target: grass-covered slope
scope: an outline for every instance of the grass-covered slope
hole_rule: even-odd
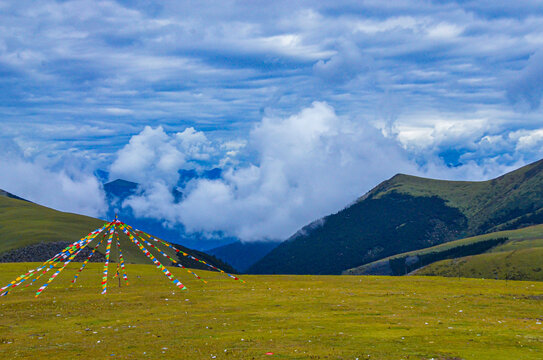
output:
[[[526,280],[536,280],[543,281],[543,225],[538,225],[516,230],[499,232],[464,240],[481,241],[484,237],[495,236],[509,236],[509,240],[482,253],[434,262],[415,271],[414,274],[425,275],[455,276],[462,277],[475,277],[501,279]]]
[[[338,274],[345,270],[373,262],[396,254],[425,248],[461,238],[500,230],[515,229],[534,224],[543,223],[543,159],[493,180],[478,182],[450,181],[429,179],[399,174],[384,182],[343,210],[306,227],[280,245],[247,271],[253,273]]]
[[[389,257],[345,271],[344,274],[359,275],[385,274],[390,275],[404,275],[421,268],[416,274],[453,276],[457,272],[459,276],[482,277],[489,277],[503,279],[509,278],[504,269],[495,268],[494,262],[483,272],[479,265],[477,270],[470,273],[466,270],[473,268],[468,266],[479,257],[470,255],[488,254],[490,255],[482,258],[489,259],[495,256],[495,260],[502,259],[502,255],[496,255],[497,253],[504,254],[517,250],[538,251],[543,248],[543,225],[537,225],[515,230],[501,231],[473,237],[466,238],[423,249],[400,254]],[[519,266],[535,269],[543,267],[543,257],[530,256],[525,258],[521,256],[525,252],[518,252],[508,262],[507,268]],[[529,271],[515,278],[527,280],[539,280],[542,274]],[[459,261],[440,261],[440,272],[435,271],[439,260],[464,258]],[[461,273],[453,268],[461,265],[466,265]],[[447,263],[447,273],[444,272]]]
[[[543,223],[543,159],[492,180],[479,182],[434,180],[400,174],[381,184],[364,197],[358,200],[362,201],[369,197],[378,198],[394,192],[406,194],[413,196],[438,196],[446,201],[447,205],[459,209],[468,219],[468,227],[465,234],[472,235],[495,231],[520,228],[529,225]]]
[[[249,273],[284,273],[307,274],[339,274],[346,269],[365,262],[418,248],[422,248],[448,240],[453,240],[465,226],[466,219],[457,209],[446,206],[442,199],[435,197],[413,197],[397,193],[392,193],[386,196],[357,203],[337,214],[327,217],[322,225],[316,224],[313,228],[304,230],[307,235],[301,234],[281,244],[248,270]]]
[[[88,234],[89,232],[101,227],[106,221],[94,218],[55,210],[11,196],[0,196],[0,256],[7,254],[18,249],[23,249],[31,245],[50,242],[55,243],[63,242],[72,243]],[[129,263],[138,263],[147,264],[151,261],[132,243],[121,232],[120,241],[124,258]],[[180,245],[175,246],[180,249],[217,266],[228,272],[234,271],[230,266],[210,255],[186,248]],[[208,268],[188,258],[181,256],[180,261],[184,266],[196,268]],[[118,257],[118,250],[114,241],[111,251],[111,258],[114,262]],[[145,246],[161,261],[168,265],[169,262],[149,246]],[[177,258],[176,252],[162,245],[162,250],[175,259]],[[104,241],[97,250],[104,254],[106,245]],[[91,243],[93,247],[102,237],[102,235]]]
[[[433,263],[416,271],[415,274],[422,275],[457,277],[485,278],[513,280],[532,280],[543,281],[543,247],[538,247],[502,252],[492,252],[471,256],[453,259],[444,260]]]
[[[465,359],[489,360],[510,359],[541,360],[543,352],[541,310],[543,283],[424,277],[287,276],[244,276],[245,284],[231,280],[220,274],[204,272],[200,275],[210,282],[204,284],[186,274],[182,269],[172,269],[173,274],[188,287],[188,291],[178,291],[154,266],[126,265],[131,285],[118,288],[116,278],[108,286],[108,295],[100,295],[101,264],[90,264],[81,274],[75,288],[68,288],[79,264],[66,269],[37,300],[33,296],[36,286],[20,291],[16,289],[8,296],[0,298],[0,358],[7,359],[208,359]],[[0,283],[5,283],[36,264],[0,264]]]
[[[52,209],[29,202],[20,200],[5,196],[0,196],[0,254],[10,250],[41,242],[51,242],[66,241],[73,242],[88,234],[91,231],[102,226],[105,221],[85,216],[57,211]]]

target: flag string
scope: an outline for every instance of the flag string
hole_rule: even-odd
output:
[[[105,260],[103,271],[102,284],[101,282],[102,287],[102,291],[101,294],[105,294],[108,292],[107,291],[108,270],[111,247],[113,236],[115,229],[115,225],[112,225],[114,226],[110,229],[106,247]]]
[[[53,267],[57,265],[59,261],[67,258],[69,254],[72,254],[75,249],[79,248],[84,241],[88,238],[94,234],[98,234],[106,228],[110,223],[105,223],[102,228],[95,230],[79,240],[69,245],[64,249],[60,252],[45,262],[39,267],[29,271],[26,273],[17,277],[14,281],[0,289],[0,293],[1,292],[9,288],[12,288],[7,291],[1,294],[0,296],[4,296],[8,294],[11,290],[30,278],[39,273],[41,274],[30,283],[25,287],[27,287],[33,283],[38,278],[48,271]],[[50,266],[46,271],[40,272],[49,265]]]
[[[177,252],[177,253],[181,253],[184,256],[201,263],[219,272],[227,275],[235,280],[238,280],[245,284],[245,281],[214,266],[187,253],[178,249],[172,245],[164,241],[165,240],[158,239],[140,230],[135,229],[135,232],[146,235],[148,237],[156,242],[162,243],[164,245],[171,248]]]
[[[188,289],[180,281],[174,278],[172,273],[163,265],[130,233],[128,231],[126,227],[122,223],[118,222],[122,230],[135,245],[155,264],[158,269],[162,271],[169,280],[173,282],[176,286],[182,290]]]
[[[174,263],[174,265],[182,268],[186,270],[186,271],[205,283],[207,283],[207,281],[206,281],[199,276],[194,272],[184,266],[176,260],[170,257],[170,256],[154,245],[150,243],[141,236],[136,233],[136,232],[127,225],[127,227],[129,227],[129,231],[144,242],[149,247],[153,248],[162,255]]]
[[[87,235],[85,243],[79,248],[79,250],[73,252],[72,254],[63,265],[63,266],[56,271],[49,279],[46,283],[39,288],[35,295],[36,298],[42,294],[48,286],[67,266],[87,245],[103,231],[106,227],[105,227],[98,231],[89,237]]]
[[[5,296],[12,290],[23,283],[28,282],[25,287],[31,286],[33,284],[49,271],[56,268],[56,270],[50,277],[34,294],[37,299],[47,288],[72,261],[99,236],[103,233],[102,237],[92,248],[79,269],[75,274],[70,286],[76,283],[81,273],[85,268],[100,246],[106,242],[105,249],[105,261],[102,273],[101,294],[107,294],[108,271],[111,258],[111,250],[115,239],[118,253],[117,271],[115,277],[119,277],[119,287],[121,283],[121,274],[128,286],[128,278],[118,230],[123,232],[130,242],[136,246],[175,286],[182,290],[188,289],[149,251],[153,249],[171,262],[173,266],[180,267],[205,283],[207,282],[190,269],[184,266],[179,259],[174,258],[156,245],[163,245],[188,258],[226,275],[233,279],[246,283],[236,276],[228,273],[211,264],[175,247],[171,244],[119,221],[117,217],[111,222],[105,223],[102,227],[91,232],[84,237],[67,246],[62,250],[36,268],[29,270],[25,273],[20,275],[14,280],[0,289],[0,296]]]

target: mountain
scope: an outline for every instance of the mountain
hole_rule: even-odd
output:
[[[206,253],[213,255],[217,258],[226,262],[239,271],[244,272],[251,266],[280,244],[277,242],[267,241],[247,242],[239,241],[212,249],[206,250]]]
[[[514,276],[508,273],[509,269],[523,268],[524,270],[516,275],[516,279],[531,280],[542,280],[543,273],[539,274],[543,263],[543,257],[538,258],[528,257],[517,257],[518,254],[531,252],[535,254],[543,251],[543,225],[535,225],[520,229],[495,232],[453,241],[435,246],[396,255],[379,260],[354,268],[346,270],[342,274],[361,275],[403,275],[415,273],[419,275],[435,275],[508,279]],[[511,259],[511,261],[497,261],[502,258]]]
[[[113,181],[104,184],[104,190],[109,200],[115,198],[123,200],[130,196],[135,194],[137,190],[139,185],[136,183],[120,179],[117,179]]]
[[[433,262],[414,271],[413,274],[420,275],[431,275],[455,277],[470,277],[515,280],[530,280],[543,281],[543,225],[538,225],[516,230],[505,231],[484,235],[485,236],[508,236],[508,240],[486,251],[468,256],[454,257]]]
[[[196,233],[186,234],[185,227],[181,224],[171,224],[167,223],[162,219],[158,219],[139,215],[137,216],[129,206],[123,207],[123,202],[132,195],[142,194],[144,190],[140,188],[140,184],[122,179],[118,179],[103,184],[108,204],[107,217],[112,219],[117,213],[120,218],[138,228],[144,229],[148,232],[173,243],[180,244],[203,251],[237,241],[238,239],[217,234],[211,238],[207,237],[203,234]],[[185,187],[190,180],[201,179],[214,180],[220,178],[222,170],[218,168],[199,171],[192,169],[187,170],[183,169],[178,171],[179,175],[179,179],[175,187],[171,189],[172,194],[176,203],[180,202],[183,198],[183,192]],[[100,178],[105,178],[110,175],[102,170],[96,170],[95,175]]]
[[[104,221],[85,216],[61,212],[36,204],[24,200],[20,200],[17,196],[0,196],[0,254],[4,253],[10,250],[19,248],[34,244],[43,242],[66,241],[73,242],[84,236],[92,230],[101,227]]]
[[[22,198],[8,192],[1,189],[0,190],[0,197],[5,197],[20,200],[30,202],[27,200]]]
[[[338,274],[350,269],[401,253],[429,247],[461,238],[502,230],[515,229],[534,224],[543,223],[543,159],[492,180],[479,182],[437,180],[399,174],[380,184],[351,205],[335,214],[330,215],[303,228],[248,269],[248,273]]]
[[[86,216],[62,212],[23,200],[14,195],[9,196],[5,195],[0,196],[0,260],[5,261],[29,261],[31,256],[33,261],[41,261],[43,253],[49,253],[50,248],[61,249],[86,235],[91,231],[101,227],[106,221]],[[127,263],[151,263],[134,244],[121,234],[120,239],[123,255]],[[232,272],[233,270],[230,266],[212,256],[196,250],[189,249],[180,245],[175,245],[179,249],[189,253],[226,271]],[[178,259],[184,266],[196,268],[208,268],[182,256]],[[177,253],[167,248],[161,248],[172,257],[177,257]],[[111,250],[112,259],[118,258],[117,248],[113,246]],[[105,254],[105,242],[98,248],[99,253]],[[161,259],[161,255],[151,248],[150,250],[156,258]],[[4,191],[0,191],[1,194],[10,194]],[[153,234],[147,229],[141,228],[147,232]]]

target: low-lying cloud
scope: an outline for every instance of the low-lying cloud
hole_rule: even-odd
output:
[[[63,166],[63,170],[57,171],[45,161],[41,159],[28,159],[24,157],[21,150],[15,144],[1,144],[2,152],[0,156],[0,188],[21,197],[36,203],[59,210],[92,216],[100,216],[105,214],[107,207],[102,186],[94,176],[83,171],[76,171],[73,167],[68,171],[69,165]]]
[[[474,119],[469,127],[459,126],[449,118],[438,121],[421,121],[421,128],[405,128],[396,125],[392,134],[373,126],[336,114],[335,109],[325,102],[316,102],[293,115],[284,117],[265,117],[251,130],[247,141],[230,141],[212,145],[204,134],[189,128],[181,133],[168,134],[161,128],[147,127],[120,151],[111,172],[122,176],[125,166],[132,175],[137,168],[137,177],[128,178],[142,183],[143,192],[124,201],[123,206],[132,208],[136,216],[160,219],[171,225],[183,224],[188,232],[221,233],[248,241],[263,239],[285,239],[306,224],[341,209],[378,184],[397,173],[405,173],[449,180],[483,180],[499,176],[543,155],[540,151],[528,151],[527,147],[542,143],[541,130],[524,130],[514,133],[488,134],[488,121]],[[198,158],[208,158],[208,167],[214,163],[223,169],[220,179],[195,179],[187,183],[180,201],[171,193],[179,177],[178,168],[196,168]],[[442,154],[447,148],[458,156],[457,166],[447,166]],[[443,131],[454,132],[459,140],[453,143],[440,135]],[[205,157],[206,151],[210,151],[214,157]],[[243,157],[244,161],[238,162],[237,157]]]
[[[132,207],[136,214],[161,218],[174,223],[183,223],[189,231],[215,232],[220,231],[249,241],[266,238],[284,239],[309,222],[340,209],[379,182],[399,172],[414,172],[418,168],[410,162],[406,153],[395,140],[385,138],[376,128],[358,124],[337,115],[332,107],[323,102],[316,102],[294,115],[284,118],[265,118],[251,131],[248,146],[257,155],[252,162],[243,166],[226,170],[220,180],[199,179],[189,183],[184,199],[176,205],[170,189],[161,178],[146,189],[144,195],[127,200],[124,205]],[[124,149],[119,155],[124,157]]]
[[[147,125],[143,131],[131,138],[129,142],[117,153],[117,157],[110,167],[110,180],[120,178],[144,184],[154,183],[158,178],[171,186],[175,185],[179,176],[177,171],[186,166],[189,161],[208,161],[214,150],[204,133],[196,131],[191,127],[187,128],[182,132],[175,133],[171,136],[167,134],[161,126],[153,129]]]

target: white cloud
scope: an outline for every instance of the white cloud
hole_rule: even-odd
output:
[[[475,181],[482,181],[498,177],[506,173],[517,169],[526,163],[521,159],[511,159],[514,160],[504,164],[502,156],[486,157],[484,161],[467,160],[463,162],[462,166],[449,168],[444,166],[442,162],[437,159],[433,159],[424,166],[421,170],[425,177],[444,180]]]
[[[132,136],[128,144],[117,153],[117,157],[110,167],[110,179],[120,178],[144,184],[152,183],[156,179],[162,179],[167,184],[172,186],[177,182],[178,176],[177,170],[181,169],[188,162],[194,160],[208,160],[213,149],[204,133],[196,131],[191,127],[187,128],[182,132],[175,133],[171,136],[167,134],[161,126],[154,128],[147,126],[138,135]]]
[[[149,214],[175,222],[182,222],[189,231],[222,231],[246,240],[269,238],[285,238],[307,223],[339,209],[355,199],[380,181],[394,175],[397,171],[412,172],[417,168],[410,163],[405,152],[392,140],[385,139],[376,129],[359,125],[338,116],[327,103],[316,102],[294,115],[284,118],[265,118],[251,132],[248,146],[256,151],[257,157],[253,164],[226,171],[222,179],[193,181],[184,200],[178,204],[173,204],[169,187],[153,185],[146,196],[131,199],[125,203],[141,214]]]
[[[135,112],[133,110],[120,108],[112,107],[108,108],[107,108],[103,111],[109,114],[118,116],[131,115]]]
[[[394,134],[404,147],[414,152],[427,151],[430,149],[441,146],[467,146],[469,143],[482,138],[491,127],[489,119],[484,117],[476,118],[457,118],[440,114],[429,114],[416,114],[407,116],[396,121],[394,125]]]
[[[68,172],[64,170],[59,171],[53,170],[43,162],[23,158],[19,151],[5,151],[0,156],[0,188],[21,197],[36,203],[62,211],[70,212],[92,216],[100,216],[105,214],[107,207],[104,193],[99,182],[94,176],[83,173],[76,173],[73,168]]]
[[[462,27],[454,24],[446,23],[442,22],[442,23],[437,24],[428,28],[427,31],[428,36],[431,38],[443,40],[454,40],[462,33],[463,29]]]
[[[200,160],[209,160],[211,155],[214,151],[214,149],[204,133],[196,131],[193,127],[187,127],[183,132],[179,132],[175,134],[176,142],[178,147],[189,159]]]
[[[127,162],[126,153],[142,164],[160,163],[161,154],[170,152],[173,143],[177,144],[174,151],[193,156],[207,150],[222,153],[221,164],[231,166],[224,169],[221,178],[216,180],[198,179],[189,182],[183,192],[184,196],[180,203],[173,200],[171,176],[177,177],[177,171],[184,163],[173,163],[163,171],[148,170],[149,175],[142,194],[128,199],[123,205],[131,207],[137,216],[160,219],[171,225],[183,223],[189,232],[213,233],[217,231],[249,241],[267,238],[285,239],[303,226],[321,217],[339,210],[381,182],[400,172],[434,178],[456,180],[484,180],[495,177],[524,165],[526,149],[543,143],[541,131],[519,131],[513,135],[487,134],[491,121],[482,114],[467,121],[447,116],[419,116],[417,121],[411,120],[416,126],[398,125],[391,134],[386,134],[378,129],[336,114],[331,106],[323,102],[316,102],[290,117],[265,117],[252,130],[247,141],[229,141],[211,148],[204,134],[193,129],[187,129],[181,133],[169,135],[160,128],[154,129],[148,128],[131,139],[130,144],[121,150],[116,163]],[[457,154],[460,166],[448,168],[440,157],[441,151],[454,150],[456,145],[465,149]],[[253,154],[252,160],[240,164],[224,161],[230,157],[243,156],[245,152]],[[152,161],[139,155],[140,151],[155,154]],[[132,145],[148,142],[149,138],[156,138],[150,146],[136,147]],[[508,154],[503,154],[502,149],[508,149]]]
[[[543,141],[543,129],[539,129],[527,133],[520,136],[518,140],[518,144],[517,148],[523,150],[535,149],[537,145],[540,149]]]
[[[509,135],[509,141],[513,143],[515,147],[515,151],[517,156],[521,156],[526,159],[539,159],[543,158],[543,128],[538,129],[530,130],[521,130],[514,132]]]

